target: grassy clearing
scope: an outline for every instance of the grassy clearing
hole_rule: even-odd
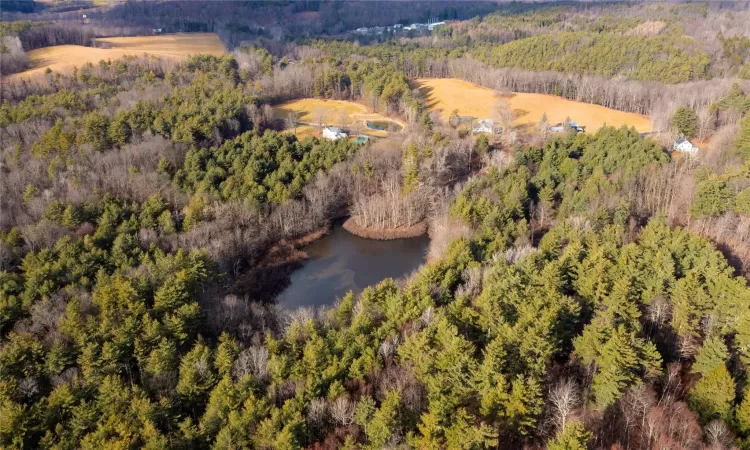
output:
[[[381,137],[387,135],[385,131],[372,130],[366,127],[366,121],[392,121],[402,126],[406,125],[401,121],[383,116],[377,113],[368,112],[366,107],[357,103],[344,101],[307,98],[288,102],[274,107],[274,116],[285,121],[291,112],[298,113],[298,125],[296,129],[296,134],[300,139],[310,135],[320,137],[320,125],[333,125],[350,130],[351,134],[366,134],[372,136]]]
[[[27,52],[32,68],[10,77],[31,77],[44,73],[47,67],[56,72],[67,72],[86,63],[97,64],[100,60],[117,59],[127,55],[135,55],[139,56],[145,53],[163,58],[179,60],[185,59],[189,55],[202,54],[222,55],[225,51],[223,45],[215,33],[191,33],[187,34],[177,34],[146,36],[103,38],[97,39],[98,45],[104,45],[111,48],[98,48],[73,45],[65,45],[46,47]]]
[[[512,93],[506,98],[516,116],[515,125],[526,126],[538,123],[545,112],[550,123],[562,122],[568,117],[582,125],[586,126],[587,130],[594,131],[605,125],[618,127],[622,125],[633,126],[640,132],[647,132],[653,130],[647,116],[619,111],[601,106],[578,102],[551,95],[526,93]],[[478,118],[491,118],[500,95],[492,90],[459,79],[416,79],[416,86],[424,97],[430,111],[439,111],[442,119],[447,122],[448,118],[455,109],[460,116],[470,116]]]

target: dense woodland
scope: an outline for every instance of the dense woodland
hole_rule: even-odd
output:
[[[345,41],[313,41],[278,49],[261,41],[244,44],[225,57],[196,56],[180,64],[143,56],[86,65],[69,74],[48,73],[36,83],[3,83],[0,132],[0,448],[346,448],[750,449],[750,401],[747,372],[750,340],[750,91],[740,80],[725,79],[670,86],[605,78],[618,72],[605,63],[590,69],[591,77],[492,67],[508,46],[531,40],[547,46],[542,28],[576,39],[600,26],[610,35],[640,27],[639,13],[602,14],[595,6],[583,18],[566,8],[541,9],[515,5],[505,12],[441,31],[435,43],[477,38],[461,52],[487,52],[484,63],[414,39],[359,47]],[[537,86],[625,98],[643,99],[660,88],[667,92],[649,102],[668,134],[712,139],[714,151],[695,160],[671,155],[660,142],[626,128],[550,136],[545,123],[495,139],[471,135],[430,115],[409,79],[441,68],[498,89],[532,75]],[[324,230],[344,215],[354,215],[362,226],[390,228],[429,221],[431,243],[425,266],[402,281],[389,280],[329,302],[327,309],[282,310],[272,301],[289,272],[270,257],[285,251],[280,244]],[[270,104],[301,97],[349,99],[405,121],[407,130],[366,145],[298,138],[281,131],[289,120],[275,116]],[[731,64],[721,76],[737,72],[745,62],[740,38],[725,38]],[[685,23],[694,15],[718,18],[716,10],[686,6],[663,13]],[[633,45],[681,45],[672,22],[665,21],[669,36],[633,41]],[[710,58],[704,77],[717,75],[715,53]]]

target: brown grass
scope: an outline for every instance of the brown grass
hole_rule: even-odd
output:
[[[541,120],[542,115],[546,113],[550,124],[563,121],[568,117],[586,127],[590,131],[595,131],[605,125],[618,127],[622,125],[633,126],[640,132],[647,132],[653,130],[647,116],[619,111],[601,106],[578,102],[551,95],[527,93],[512,93],[506,98],[516,115],[515,124],[521,126],[533,125]],[[429,111],[439,111],[442,120],[447,121],[452,112],[457,109],[459,115],[480,118],[491,118],[496,105],[501,96],[493,90],[458,79],[417,79],[416,83],[420,93],[425,97]]]
[[[322,113],[323,125],[333,125],[345,128],[350,128],[357,123],[363,133],[380,138],[388,134],[384,131],[373,130],[366,128],[365,122],[369,120],[390,121],[397,123],[402,126],[406,126],[402,121],[384,116],[380,114],[368,111],[365,106],[354,102],[311,98],[305,98],[284,103],[274,107],[274,116],[281,119],[285,119],[291,111],[298,113],[298,122],[303,124],[296,127],[296,135],[301,138],[311,135],[319,137],[318,122],[318,115]]]
[[[101,38],[97,39],[97,45],[103,45],[111,48],[100,48],[71,45],[65,45],[46,47],[27,52],[32,68],[26,71],[13,75],[8,78],[23,77],[32,77],[44,73],[47,68],[57,72],[67,72],[86,63],[96,64],[101,60],[113,60],[128,55],[140,56],[145,53],[151,55],[176,60],[185,60],[189,55],[204,54],[221,55],[225,53],[223,45],[215,33],[190,33],[186,34],[173,34],[146,36]]]

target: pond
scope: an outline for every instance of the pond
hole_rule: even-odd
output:
[[[291,275],[289,286],[277,298],[278,305],[285,308],[312,307],[333,304],[336,299],[342,297],[350,290],[359,293],[367,286],[376,284],[382,280],[390,277],[395,279],[406,276],[423,264],[430,238],[426,235],[415,238],[383,241],[364,239],[350,233],[340,226],[336,226],[324,237],[302,248],[309,255],[309,259],[305,260],[302,267]]]
[[[392,132],[396,132],[401,130],[402,128],[400,124],[390,121],[367,121],[366,124],[368,128],[375,130]]]

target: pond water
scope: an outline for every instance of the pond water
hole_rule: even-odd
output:
[[[367,121],[366,124],[369,129],[377,130],[395,132],[399,131],[403,128],[399,124],[389,121]]]
[[[291,275],[290,284],[277,298],[278,304],[282,307],[290,309],[309,306],[314,307],[331,304],[338,298],[342,297],[350,290],[358,293],[368,286],[390,277],[395,279],[408,275],[423,263],[429,242],[429,237],[425,235],[415,238],[384,241],[364,239],[351,234],[340,226],[336,226],[326,236],[300,249],[309,253],[309,258],[303,262],[303,266]]]

